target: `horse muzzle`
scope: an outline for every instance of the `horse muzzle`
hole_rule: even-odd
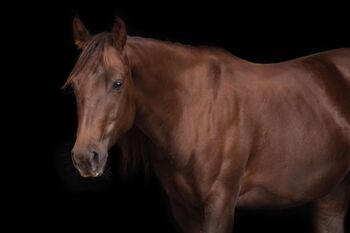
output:
[[[100,176],[103,172],[105,164],[107,159],[107,155],[100,152],[96,150],[88,150],[84,151],[84,150],[73,149],[72,152],[72,161],[74,166],[79,172],[82,177],[95,177]]]

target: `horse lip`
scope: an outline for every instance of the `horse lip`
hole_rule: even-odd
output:
[[[97,177],[101,175],[103,172],[103,171],[104,170],[100,169],[101,170],[93,173],[93,177]]]
[[[102,175],[103,171],[103,169],[100,169],[97,171],[84,172],[79,169],[78,169],[80,176],[86,178],[92,177],[93,178],[97,177]]]

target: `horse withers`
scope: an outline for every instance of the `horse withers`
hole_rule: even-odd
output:
[[[75,18],[73,24],[75,44],[83,51],[65,85],[70,85],[74,88],[77,103],[78,125],[76,140],[72,153],[73,163],[83,177],[96,177],[103,173],[108,154],[108,149],[118,142],[125,157],[132,156],[149,161],[168,196],[174,217],[183,232],[228,233],[232,228],[235,207],[284,208],[310,202],[314,203],[316,233],[344,233],[344,219],[349,206],[350,180],[350,49],[336,49],[276,64],[256,64],[240,59],[221,49],[190,46],[144,38],[127,36],[124,22],[117,18],[112,31],[91,36],[79,19]]]

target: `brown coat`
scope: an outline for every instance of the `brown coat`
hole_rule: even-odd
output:
[[[343,221],[349,202],[350,140],[350,49],[338,49],[276,64],[255,64],[238,58],[220,49],[187,46],[137,37],[127,37],[124,23],[118,19],[112,32],[99,34],[91,38],[81,22],[76,19],[74,23],[76,45],[84,49],[67,83],[72,84],[76,91],[79,123],[76,143],[73,149],[73,162],[83,176],[96,176],[102,173],[109,149],[118,139],[125,152],[149,152],[149,160],[168,195],[175,218],[184,232],[228,233],[232,226],[235,206],[256,207],[287,207],[313,201],[315,202],[316,229],[320,232],[343,233]],[[135,145],[145,143],[146,149]]]

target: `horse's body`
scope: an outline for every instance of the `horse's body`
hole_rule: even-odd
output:
[[[129,37],[119,51],[106,46],[103,57],[109,57],[116,70],[125,65],[130,72],[132,97],[126,98],[133,107],[127,109],[130,114],[127,126],[122,125],[123,132],[113,134],[108,130],[94,137],[91,128],[109,125],[117,129],[117,124],[95,123],[95,118],[107,119],[103,117],[91,116],[92,112],[106,111],[97,104],[92,104],[95,98],[91,93],[86,97],[81,97],[100,82],[105,84],[109,81],[97,81],[96,72],[82,76],[74,73],[69,81],[82,90],[78,102],[79,128],[74,152],[99,142],[109,148],[119,137],[122,146],[129,143],[128,151],[135,141],[147,142],[146,146],[150,152],[149,160],[168,196],[175,218],[184,232],[230,232],[235,207],[287,207],[314,201],[317,232],[343,232],[343,222],[348,206],[350,189],[350,49],[338,49],[276,64],[256,64],[237,58],[222,50],[209,48],[198,48],[143,38]],[[112,37],[111,33],[94,37],[90,43],[100,45],[103,37]],[[117,138],[106,142],[102,138],[106,135]],[[90,113],[86,109],[92,106],[96,109]],[[84,176],[89,172],[82,172],[78,163],[77,167]],[[86,105],[83,99],[89,99],[90,104]],[[76,84],[83,82],[93,83],[88,85]],[[126,100],[118,105],[118,110]],[[94,157],[90,161],[100,161]],[[118,115],[112,119],[123,118]]]

